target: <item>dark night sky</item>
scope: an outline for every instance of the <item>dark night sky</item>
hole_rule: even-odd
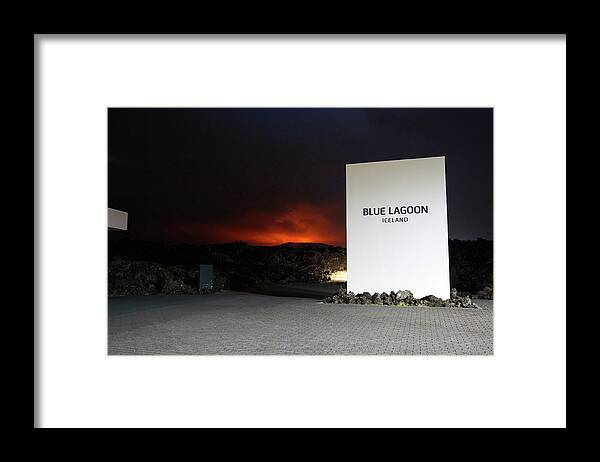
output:
[[[286,242],[321,242],[345,245],[345,163],[446,155],[449,237],[462,239],[493,238],[493,109],[109,109],[108,128],[108,206],[129,212],[129,237],[160,242],[202,244],[243,240],[253,244],[276,244]]]

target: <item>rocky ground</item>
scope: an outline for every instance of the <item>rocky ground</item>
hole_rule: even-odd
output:
[[[420,298],[415,298],[410,290],[400,290],[396,292],[392,291],[389,294],[385,292],[371,294],[368,292],[357,294],[341,289],[335,294],[322,300],[326,303],[342,304],[383,305],[401,306],[424,307],[441,307],[464,308],[479,308],[479,306],[472,301],[470,295],[465,293],[459,294],[457,290],[453,287],[450,299],[446,300],[430,295]]]
[[[117,256],[108,263],[108,296],[169,294],[170,295],[199,294],[199,268],[183,265],[165,265],[160,263],[134,260]],[[221,274],[217,273],[213,283],[213,291],[223,290],[227,285]]]
[[[271,247],[251,246],[242,242],[209,246],[168,246],[125,239],[117,242],[109,242],[108,291],[110,296],[164,294],[198,294],[198,265],[202,263],[214,264],[214,291],[225,289],[253,290],[268,286],[301,283],[307,284],[327,282],[333,272],[346,269],[346,253],[344,248],[319,244],[287,244]]]
[[[243,242],[205,246],[179,245],[170,246],[154,243],[125,239],[109,240],[108,285],[108,296],[168,294],[173,295],[198,294],[198,265],[204,263],[214,264],[214,291],[229,289],[259,292],[263,289],[273,292],[273,287],[287,287],[299,284],[316,285],[328,282],[333,272],[346,269],[346,248],[319,244],[305,244],[291,243],[270,247],[252,246]],[[368,303],[397,305],[401,303],[419,303],[423,306],[462,306],[468,303],[464,297],[487,299],[493,299],[493,273],[492,242],[483,240],[471,241],[450,240],[451,286],[456,288],[456,296],[444,302],[431,296],[417,300],[406,290],[385,294],[350,294],[343,289],[331,298],[330,303]]]

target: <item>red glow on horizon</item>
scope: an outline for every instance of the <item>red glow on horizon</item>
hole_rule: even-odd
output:
[[[224,223],[204,223],[180,224],[170,227],[170,235],[178,240],[196,244],[212,244],[239,241],[244,241],[252,245],[272,246],[289,242],[304,243],[321,243],[333,245],[345,245],[345,225],[343,221],[343,216],[336,205],[319,205],[303,203],[294,205],[281,212],[267,212],[252,210],[237,218]]]

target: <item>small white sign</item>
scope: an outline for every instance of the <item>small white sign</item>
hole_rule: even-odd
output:
[[[122,211],[110,208],[108,208],[108,229],[121,230],[127,230],[128,214],[127,212]]]
[[[347,290],[355,293],[370,292],[385,292],[409,289],[418,298],[428,295],[433,295],[445,299],[450,297],[448,238],[445,169],[445,156],[352,164],[346,164],[347,279]]]

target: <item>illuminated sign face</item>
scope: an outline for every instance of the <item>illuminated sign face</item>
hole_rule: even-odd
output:
[[[417,298],[432,294],[446,300],[450,295],[447,212],[444,157],[425,158],[375,162],[346,165],[347,272],[347,290],[355,293],[368,292],[386,292],[409,289]]]

